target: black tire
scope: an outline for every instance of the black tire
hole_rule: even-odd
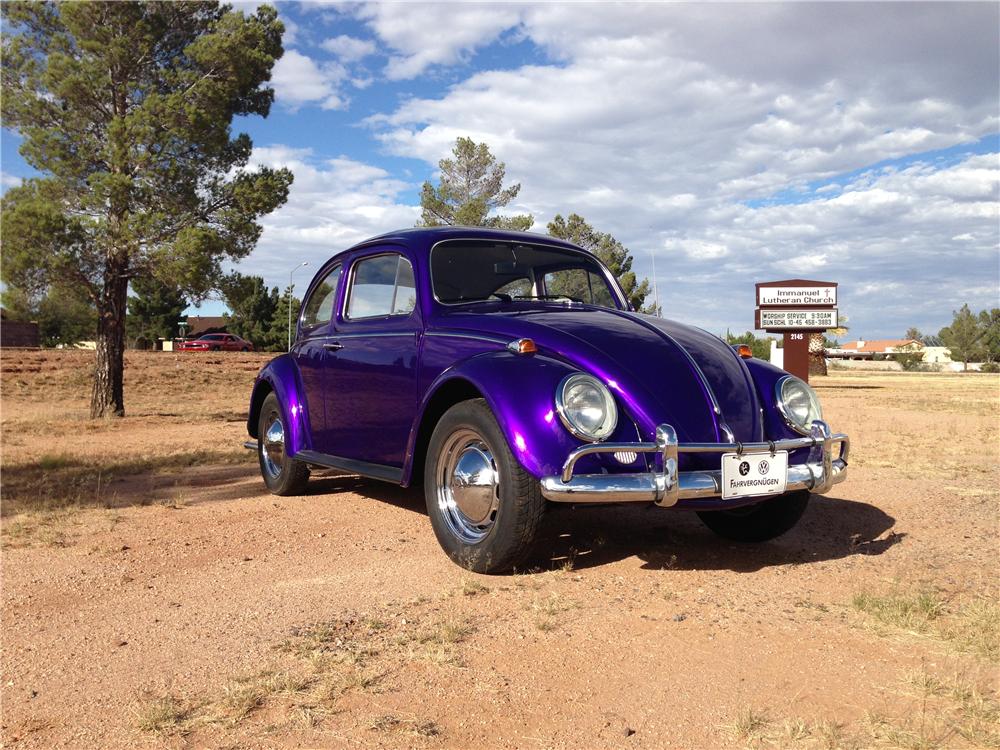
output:
[[[457,403],[445,413],[435,427],[428,445],[424,475],[424,486],[428,512],[435,534],[442,548],[455,563],[471,571],[479,573],[500,573],[509,571],[521,563],[530,552],[546,505],[538,481],[524,470],[513,456],[493,414],[482,398]],[[495,468],[497,481],[493,491],[496,502],[482,537],[473,541],[462,538],[456,528],[455,511],[446,509],[439,493],[449,493],[450,489],[442,489],[449,456],[463,455],[459,442],[472,433],[478,436]]]
[[[792,529],[801,518],[807,507],[810,497],[809,491],[801,490],[774,497],[753,505],[730,510],[708,511],[700,511],[696,514],[706,526],[721,537],[738,542],[757,543],[767,541],[777,537]]]
[[[211,351],[215,351],[216,352],[220,351],[221,347],[219,346],[213,346],[211,349]]]
[[[242,353],[247,353],[250,351],[249,348],[245,347],[244,346],[241,350]]]
[[[270,457],[265,454],[266,431],[277,421],[282,426],[282,436],[287,434],[278,400],[273,392],[264,399],[258,419],[258,457],[261,473],[268,490],[273,494],[281,496],[300,495],[305,493],[310,473],[308,465],[288,457],[282,440],[280,450]]]

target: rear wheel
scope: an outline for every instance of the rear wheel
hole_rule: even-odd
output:
[[[428,511],[435,534],[444,551],[458,564],[474,572],[493,573],[506,572],[521,563],[531,549],[545,506],[538,482],[520,466],[510,451],[505,438],[485,400],[475,399],[457,404],[446,412],[436,426],[429,442],[424,474],[425,494]]]
[[[261,472],[266,485],[271,493],[282,496],[304,494],[309,478],[309,468],[305,463],[289,458],[286,452],[286,441],[287,429],[280,409],[278,400],[274,393],[270,393],[264,400],[258,420],[258,455]]]
[[[728,510],[700,511],[696,514],[706,526],[720,536],[733,541],[755,543],[764,542],[784,534],[795,526],[805,512],[810,496],[809,490],[801,490],[774,497],[753,505]]]

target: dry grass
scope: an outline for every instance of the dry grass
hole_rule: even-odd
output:
[[[4,504],[3,511],[4,516],[34,512],[48,512],[59,509],[93,507],[114,507],[132,500],[120,497],[114,485],[116,481],[129,476],[174,473],[196,466],[245,463],[247,459],[247,451],[235,446],[227,450],[199,450],[157,455],[151,454],[123,459],[96,459],[65,454],[57,455],[46,454],[34,462],[5,466],[3,473]]]
[[[765,734],[771,724],[771,720],[766,712],[750,707],[746,707],[738,712],[736,716],[730,723],[723,725],[722,730],[735,740],[742,742],[751,747],[756,747],[764,740]]]
[[[851,424],[852,466],[898,470],[904,469],[909,475],[960,486],[962,493],[1000,499],[995,478],[995,468],[1000,458],[1000,424],[997,419],[1000,408],[1000,375],[965,376],[956,374],[906,374],[838,372],[814,383],[825,406],[844,404],[848,409],[863,403],[865,418]]]
[[[860,593],[855,595],[852,602],[855,609],[868,615],[883,634],[895,631],[934,638],[947,644],[954,649],[991,662],[1000,661],[1000,604],[996,592],[981,595],[963,603],[947,603],[934,591],[909,592],[894,590],[882,595]]]
[[[491,589],[476,579],[468,578],[464,578],[461,584],[460,591],[463,596],[476,596],[490,592]]]
[[[543,632],[547,632],[557,629],[562,623],[561,615],[580,606],[576,601],[555,592],[551,592],[544,596],[537,596],[529,603],[524,606],[533,615],[534,623],[537,629]]]
[[[136,724],[142,731],[159,734],[185,734],[191,730],[191,725],[197,707],[173,695],[165,695],[157,697],[147,697],[136,708]]]
[[[879,623],[914,633],[924,633],[928,631],[932,623],[939,618],[944,610],[944,604],[935,592],[925,591],[913,594],[895,592],[880,596],[867,593],[860,593],[855,595],[852,602],[855,609],[870,615]]]
[[[962,748],[1000,748],[1000,708],[994,696],[969,679],[959,676],[945,680],[922,670],[905,676],[892,691],[901,701],[901,710],[894,713],[868,712],[861,720],[851,723],[825,718],[809,720],[798,717],[775,719],[768,710],[743,708],[732,721],[722,726],[723,733],[747,748],[771,748],[813,750],[865,750],[869,748],[883,748],[901,750],[948,750]]]
[[[344,697],[350,694],[377,694],[393,687],[388,683],[409,666],[422,664],[437,667],[462,666],[461,646],[476,632],[470,621],[462,619],[433,619],[428,612],[438,603],[423,599],[403,605],[387,605],[387,612],[315,623],[294,629],[275,649],[277,656],[274,664],[261,672],[229,680],[217,695],[186,702],[172,696],[150,697],[137,708],[136,725],[145,732],[182,735],[202,729],[231,728],[254,721],[265,712],[269,720],[279,719],[279,726],[317,727],[339,711]],[[434,722],[414,717],[403,719],[388,714],[374,719],[372,730],[393,731],[420,737],[437,737],[443,730]]]
[[[88,415],[93,352],[48,350],[5,353],[0,368],[3,398],[2,433],[3,517],[26,513],[47,513],[56,509],[143,504],[134,497],[119,494],[116,482],[132,476],[180,475],[191,466],[245,463],[251,458],[240,446],[247,405],[255,373],[270,355],[185,356],[179,353],[129,352],[126,356],[126,418],[110,420],[89,420]]]

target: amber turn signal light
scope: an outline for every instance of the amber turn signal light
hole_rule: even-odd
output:
[[[507,348],[514,353],[523,355],[536,353],[538,350],[536,343],[530,338],[520,338],[509,343]]]
[[[750,346],[746,344],[739,344],[737,347],[737,352],[741,358],[752,358],[753,354]]]

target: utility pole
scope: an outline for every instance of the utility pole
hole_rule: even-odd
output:
[[[301,268],[309,265],[308,261],[304,261],[290,271],[289,277],[288,300],[288,351],[290,351],[292,344],[292,319],[293,283],[292,278],[294,273]]]

